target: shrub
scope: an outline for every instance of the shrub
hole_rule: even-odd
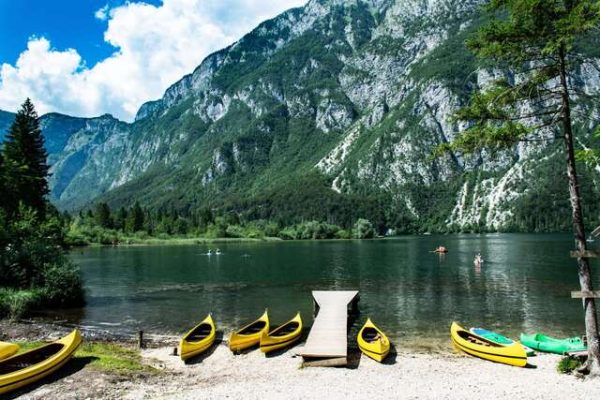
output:
[[[557,369],[560,373],[569,374],[583,365],[580,359],[570,356],[565,356],[558,362]]]
[[[375,231],[372,224],[369,220],[363,219],[358,219],[354,226],[353,233],[354,238],[359,239],[369,239],[375,237]]]

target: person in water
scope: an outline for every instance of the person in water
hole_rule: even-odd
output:
[[[434,252],[441,253],[447,253],[448,251],[446,247],[439,245],[441,246],[438,246]]]
[[[480,253],[477,253],[476,257],[475,255],[474,263],[477,265],[481,265],[483,263],[483,259]]]

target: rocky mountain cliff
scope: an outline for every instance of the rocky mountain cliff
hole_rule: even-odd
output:
[[[430,157],[433,146],[451,140],[460,128],[447,119],[468,97],[469,93],[499,72],[484,69],[465,48],[463,40],[481,24],[480,0],[310,0],[305,7],[292,9],[262,24],[234,44],[207,57],[197,69],[169,88],[161,99],[142,105],[133,124],[124,123],[107,116],[87,120],[52,114],[43,117],[43,127],[51,155],[53,201],[61,208],[78,209],[99,198],[117,206],[138,201],[152,207],[172,207],[183,209],[208,206],[242,213],[248,218],[275,218],[293,203],[303,210],[296,218],[320,218],[337,224],[349,214],[385,213],[376,218],[393,228],[432,229],[553,229],[569,212],[560,143],[551,141],[520,145],[494,159],[484,153],[465,159],[458,153],[437,160]],[[578,110],[583,117],[578,125],[583,142],[600,121],[600,110],[591,102],[582,101]],[[597,173],[583,170],[589,217],[598,219]],[[600,86],[598,71],[590,66],[578,71],[576,83],[586,93],[597,96]]]

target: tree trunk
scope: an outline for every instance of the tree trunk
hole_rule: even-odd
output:
[[[570,200],[572,208],[573,225],[576,249],[583,253],[586,249],[586,241],[577,173],[574,152],[570,104],[566,67],[566,56],[564,47],[559,51],[560,67],[560,79],[561,91],[563,132],[567,155],[567,173],[569,185]],[[585,369],[592,375],[600,377],[600,343],[598,331],[596,308],[594,298],[583,298],[583,304],[585,319],[586,334],[588,341],[588,361]],[[588,258],[579,257],[577,261],[580,286],[582,291],[593,291],[590,266]]]

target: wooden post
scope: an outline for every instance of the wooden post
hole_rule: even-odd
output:
[[[139,349],[143,349],[145,348],[143,336],[143,332],[141,329],[138,333],[138,347]]]
[[[356,315],[360,313],[359,312],[358,304],[360,300],[360,296],[359,295],[355,295],[357,296],[352,300],[351,305],[351,309],[350,311],[352,315]]]
[[[174,356],[178,356],[178,349],[179,348],[175,347],[174,346],[172,355]]]

